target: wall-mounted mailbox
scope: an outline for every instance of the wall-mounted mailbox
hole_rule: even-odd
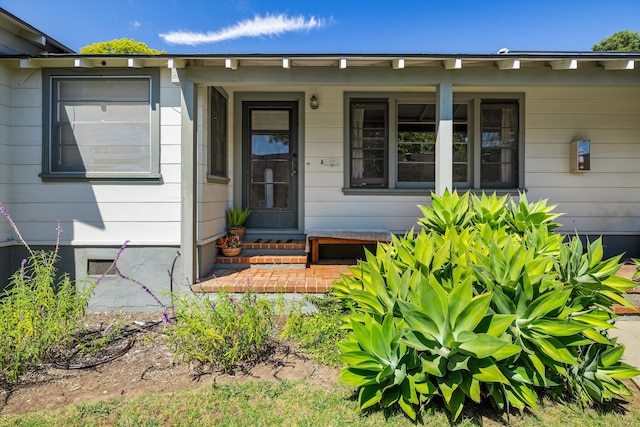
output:
[[[576,141],[571,141],[571,151],[570,155],[571,165],[571,172],[579,172],[590,171],[590,157],[591,153],[590,148],[590,140],[580,140]]]

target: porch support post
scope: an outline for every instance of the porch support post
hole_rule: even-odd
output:
[[[182,264],[182,271],[183,277],[175,278],[179,282],[193,284],[197,278],[197,258],[196,235],[197,217],[196,166],[197,142],[195,129],[196,123],[196,91],[195,84],[185,79],[185,69],[178,69],[181,85],[181,207],[181,216],[180,249]]]
[[[446,189],[452,190],[453,185],[452,178],[453,124],[453,107],[452,82],[441,82],[436,89],[436,127],[435,174],[435,193],[440,196],[444,193]]]

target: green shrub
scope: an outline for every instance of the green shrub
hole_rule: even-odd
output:
[[[310,296],[306,299],[317,308],[317,312],[309,314],[303,314],[300,307],[296,307],[289,315],[280,336],[285,339],[292,339],[296,341],[301,349],[311,354],[313,360],[322,364],[330,366],[342,366],[337,350],[339,341],[346,337],[346,330],[344,326],[344,319],[346,312],[346,307],[339,302],[336,298],[329,294],[322,298]]]
[[[168,328],[169,343],[174,347],[176,357],[189,363],[194,362],[228,371],[240,362],[257,357],[269,342],[272,335],[272,324],[273,306],[269,301],[257,298],[255,294],[246,293],[241,299],[221,291],[213,302],[205,295],[188,294],[175,296],[176,306],[176,322]]]
[[[16,383],[22,375],[42,362],[50,361],[57,357],[70,344],[81,327],[88,302],[90,289],[79,294],[67,275],[58,276],[55,264],[59,260],[57,248],[53,252],[33,251],[23,242],[30,253],[30,258],[23,260],[22,267],[10,277],[8,287],[0,297],[0,384]]]
[[[640,374],[638,370],[619,361],[624,348],[607,334],[616,317],[611,308],[612,304],[631,306],[623,297],[624,290],[634,287],[634,282],[614,275],[620,267],[620,256],[604,261],[601,239],[584,246],[577,237],[564,241],[563,236],[553,233],[557,216],[545,202],[529,203],[522,193],[518,203],[494,196],[458,196],[456,192],[439,197],[432,196],[432,208],[420,207],[424,215],[417,223],[423,227],[419,233],[410,232],[378,247],[375,254],[367,251],[366,258],[335,286],[335,294],[356,308],[350,322],[351,334],[340,345],[345,366],[340,375],[342,382],[358,388],[360,409],[378,406],[385,408],[398,406],[412,419],[416,418],[416,409],[435,398],[442,399],[452,418],[457,419],[469,399],[476,402],[487,400],[500,409],[536,407],[540,391],[555,395],[567,394],[588,403],[601,403],[629,392],[620,380]]]

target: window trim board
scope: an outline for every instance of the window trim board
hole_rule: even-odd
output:
[[[345,160],[343,194],[384,194],[426,191],[434,191],[436,187],[426,187],[413,183],[409,184],[405,183],[398,187],[396,166],[397,154],[392,142],[397,138],[397,105],[404,103],[436,103],[436,91],[420,92],[344,92],[344,155]],[[476,191],[495,191],[506,194],[526,190],[525,179],[525,92],[457,92],[453,91],[453,104],[465,103],[469,105],[468,122],[468,132],[470,140],[470,159],[469,183],[454,183],[454,189]],[[482,100],[489,101],[517,101],[519,126],[518,131],[518,188],[482,189],[480,181],[480,149],[476,146],[481,137],[480,120],[480,108]],[[388,102],[388,157],[387,174],[388,188],[350,187],[351,168],[350,159],[351,153],[350,132],[351,113],[350,106],[352,101],[384,101]]]
[[[116,182],[132,181],[139,182],[149,181],[158,182],[162,180],[160,160],[160,72],[156,69],[142,69],[138,70],[120,69],[80,70],[60,69],[42,69],[42,76],[43,87],[42,94],[42,168],[39,176],[43,182],[76,182],[80,181],[103,182],[111,181]],[[104,78],[108,79],[127,78],[148,78],[150,86],[150,139],[149,143],[150,155],[150,170],[146,172],[54,172],[51,169],[50,157],[52,150],[54,120],[53,116],[54,90],[53,85],[56,80],[65,78],[74,79],[97,79]]]

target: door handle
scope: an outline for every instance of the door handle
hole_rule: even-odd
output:
[[[292,155],[291,168],[291,176],[296,176],[297,174],[297,153],[293,153]]]

